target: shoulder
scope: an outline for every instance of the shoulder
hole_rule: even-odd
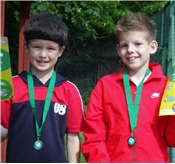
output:
[[[28,77],[27,76],[27,72],[25,71],[21,72],[20,74],[16,75],[15,75],[12,77],[13,83],[17,83],[23,82],[22,77],[21,79],[21,75],[24,76]],[[18,85],[19,85],[20,84],[18,84]]]
[[[77,86],[72,82],[68,80],[66,80],[66,81],[62,83],[62,85],[66,90],[73,91],[78,91],[79,93],[79,90]]]
[[[74,100],[77,100],[77,102],[80,98],[81,100],[81,95],[79,90],[77,86],[73,83],[72,82],[67,80],[67,81],[64,82],[59,86],[55,88],[55,92],[56,92],[61,95],[63,96],[64,95],[67,99],[68,100],[72,100],[70,101]]]
[[[102,84],[106,84],[106,82],[109,86],[111,82],[112,83],[118,83],[119,82],[120,84],[120,80],[121,82],[123,78],[122,75],[123,69],[118,72],[111,74],[106,75],[100,78],[97,82],[97,84],[102,83]]]
[[[152,77],[156,78],[160,78],[166,80],[168,80],[168,77],[163,74],[162,70],[162,66],[160,64],[156,63],[151,63],[149,66],[150,69],[152,73]]]
[[[12,79],[14,82],[19,80],[20,79],[19,75],[14,75],[16,76],[12,76]]]

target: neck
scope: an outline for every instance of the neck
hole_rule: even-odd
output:
[[[46,71],[41,72],[43,71],[37,71],[34,69],[32,69],[32,74],[34,75],[44,84],[50,79],[54,70],[53,69],[46,72]]]
[[[131,79],[138,81],[141,81],[143,78],[145,74],[131,74],[133,75],[129,75]]]
[[[137,81],[141,81],[145,75],[146,72],[148,68],[144,69],[142,69],[135,71],[136,70],[131,70],[127,71],[130,73],[128,73],[131,78],[137,80]]]
[[[130,77],[134,83],[138,86],[144,77],[148,69],[147,67],[147,70],[144,72],[140,71],[142,72],[137,72],[133,73],[132,71],[132,74],[129,74]],[[151,73],[151,72],[150,70],[149,74],[147,74],[144,80],[145,81],[146,81]]]

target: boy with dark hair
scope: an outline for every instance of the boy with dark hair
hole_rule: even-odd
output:
[[[168,79],[162,73],[161,66],[156,63],[150,63],[150,55],[154,54],[157,50],[158,44],[156,41],[156,24],[148,17],[141,13],[132,13],[118,21],[116,28],[116,35],[118,40],[118,44],[116,47],[118,54],[125,65],[119,72],[111,75],[107,75],[100,79],[91,94],[87,110],[83,133],[84,131],[85,141],[82,145],[82,150],[87,162],[138,162],[169,162],[168,151],[167,147],[175,147],[175,116],[159,116],[159,110],[162,96]]]
[[[76,86],[54,71],[54,67],[58,59],[64,51],[67,38],[67,29],[65,25],[57,16],[47,13],[38,13],[29,20],[24,31],[26,50],[28,54],[30,63],[30,69],[21,73],[13,78],[14,94],[13,100],[1,101],[1,139],[5,139],[8,134],[7,153],[6,162],[15,163],[54,163],[79,162],[80,154],[80,142],[79,133],[82,129],[84,119],[84,115],[82,101],[80,94]],[[66,143],[68,160],[66,159],[65,150],[64,135],[66,134]]]

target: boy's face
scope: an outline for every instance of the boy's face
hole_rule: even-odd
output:
[[[142,69],[142,70],[146,70],[148,67],[149,62],[150,58],[150,54],[154,54],[156,52],[157,48],[157,43],[155,40],[150,42],[146,39],[148,35],[146,32],[142,32],[134,31],[135,32],[124,33],[126,34],[121,34],[118,39],[119,40],[119,44],[116,47],[118,54],[123,62],[130,70],[134,70],[136,71]]]
[[[26,45],[26,50],[28,54],[30,63],[31,63],[32,68],[32,72],[36,75],[37,73],[46,72],[48,73],[53,71],[54,70],[54,66],[57,61],[58,57],[60,57],[63,51],[64,51],[64,47],[60,48],[58,43],[52,41],[39,39],[33,39],[29,41],[28,45]]]

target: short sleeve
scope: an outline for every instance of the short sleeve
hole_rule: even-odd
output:
[[[75,133],[79,132],[83,130],[84,118],[84,112],[82,99],[78,89],[74,84],[71,85],[73,86],[69,88],[69,101],[68,106],[67,123],[67,130],[65,130],[69,133]]]
[[[9,127],[10,118],[11,114],[11,100],[4,100],[6,101],[2,101],[1,104],[1,125],[6,128],[8,129]]]

